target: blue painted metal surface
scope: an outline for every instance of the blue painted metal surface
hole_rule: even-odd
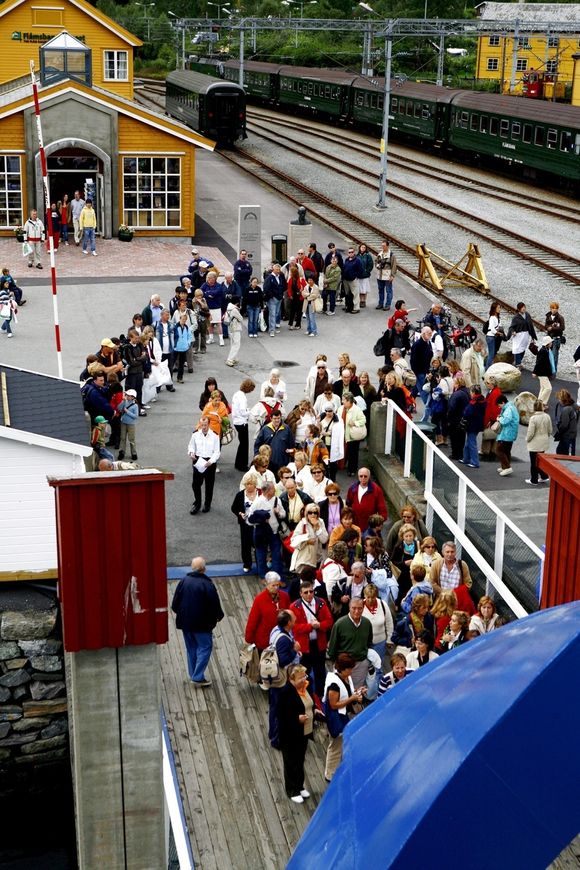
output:
[[[578,833],[580,814],[580,740],[577,732],[580,710],[580,601],[532,615],[448,653],[429,666],[414,672],[361,714],[345,730],[344,760],[288,863],[289,870],[325,867],[340,870],[387,868],[406,870],[428,866],[450,870],[544,869]]]

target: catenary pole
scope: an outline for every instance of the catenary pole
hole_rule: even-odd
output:
[[[30,60],[30,69],[33,92],[37,133],[43,182],[50,262],[54,328],[57,357],[58,377],[63,378],[62,356],[57,293],[56,270],[54,250],[54,240],[49,185],[46,158],[43,142],[39,100],[35,72],[34,61]]]

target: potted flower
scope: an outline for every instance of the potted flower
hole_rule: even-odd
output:
[[[128,242],[132,241],[134,233],[133,228],[124,224],[121,224],[118,229],[118,237],[120,241]]]
[[[14,234],[17,242],[22,243],[25,241],[25,233],[23,225],[18,225],[14,227]]]

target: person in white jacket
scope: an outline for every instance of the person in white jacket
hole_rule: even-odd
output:
[[[324,522],[321,518],[319,506],[314,503],[310,503],[303,508],[303,517],[299,522],[292,535],[291,545],[294,549],[291,561],[290,570],[297,573],[304,567],[311,567],[315,569],[323,557],[323,548],[329,539]]]
[[[236,470],[244,472],[248,470],[249,435],[248,427],[250,411],[249,411],[247,398],[248,394],[254,391],[256,385],[253,380],[246,378],[241,382],[239,390],[235,392],[232,398],[232,422],[238,434],[238,447],[235,459],[235,466]]]
[[[226,363],[230,368],[239,362],[239,355],[241,343],[241,337],[243,329],[243,318],[240,311],[240,297],[232,296],[227,306],[226,312],[224,316],[224,322],[228,327],[230,342],[230,348]]]

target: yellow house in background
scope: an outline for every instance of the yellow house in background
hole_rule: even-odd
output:
[[[506,33],[481,36],[478,43],[476,71],[476,78],[500,81],[500,92],[521,94],[525,82],[524,77],[531,72],[537,72],[553,78],[560,96],[566,85],[572,82],[573,66],[572,55],[580,49],[580,4],[546,3],[517,3],[485,2],[476,7],[481,20],[506,21]],[[529,25],[536,23],[539,29],[530,33],[529,26],[517,37],[513,31],[513,23],[516,19]],[[550,99],[553,86],[546,85],[545,96]],[[557,24],[565,24],[565,30],[558,31]],[[514,70],[514,43],[516,48]]]
[[[0,5],[0,235],[9,235],[33,207],[44,214],[44,199],[29,64],[33,60],[38,82],[44,145],[47,161],[51,199],[54,203],[78,189],[94,200],[99,233],[109,238],[121,224],[131,225],[139,235],[192,237],[195,233],[195,147],[213,150],[214,144],[179,122],[133,102],[133,50],[143,42],[83,0],[9,0]]]

